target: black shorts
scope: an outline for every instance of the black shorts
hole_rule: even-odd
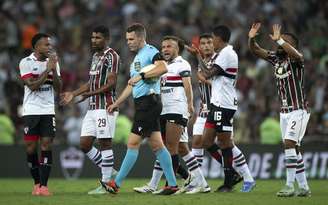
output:
[[[166,114],[160,115],[160,119],[161,133],[162,137],[166,136],[166,123],[169,122],[174,123],[180,125],[184,127],[186,127],[188,122],[188,119],[182,117],[184,116],[180,114],[175,114],[171,113],[173,114]]]
[[[56,127],[55,115],[25,115],[27,116],[23,116],[24,126],[24,140],[27,141],[35,141],[37,140],[41,137],[55,137]]]
[[[143,137],[148,137],[152,134],[151,133],[156,131],[160,131],[160,122],[159,120],[160,114],[162,110],[162,104],[160,99],[160,95],[147,95],[149,96],[144,96],[137,98],[134,100],[135,106],[135,110],[136,110],[133,123],[131,132],[135,134],[139,135]]]
[[[211,104],[210,111],[208,114],[206,121],[205,128],[213,128],[217,131],[215,132],[232,132],[233,130],[233,117],[236,111],[236,110],[229,109],[215,106],[216,105]]]

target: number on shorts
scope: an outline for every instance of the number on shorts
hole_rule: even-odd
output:
[[[295,129],[296,121],[292,121],[292,124],[291,129],[294,130]]]
[[[98,127],[105,127],[106,125],[106,119],[104,118],[99,118],[98,121]]]
[[[217,122],[221,121],[222,117],[222,112],[220,111],[215,111],[214,114],[214,121],[218,121]]]

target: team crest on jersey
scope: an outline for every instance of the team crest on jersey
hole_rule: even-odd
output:
[[[135,70],[139,72],[141,69],[141,63],[138,61],[134,63],[134,66]]]
[[[291,71],[287,71],[288,63],[289,62],[285,61],[281,63],[276,63],[274,67],[275,67],[275,76],[280,79],[287,78],[290,74],[291,76]]]
[[[161,85],[165,85],[167,80],[167,76],[162,76],[161,79]]]
[[[29,130],[29,127],[24,127],[24,133],[27,134]]]
[[[34,68],[31,70],[36,71],[38,70],[38,68]]]

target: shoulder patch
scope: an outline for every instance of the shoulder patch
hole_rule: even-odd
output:
[[[31,61],[33,59],[30,58],[26,58],[26,61]]]

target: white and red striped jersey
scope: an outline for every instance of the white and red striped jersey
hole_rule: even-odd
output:
[[[199,89],[201,98],[200,107],[198,114],[199,117],[207,117],[208,111],[209,113],[211,94],[211,85],[203,82],[202,83],[199,79]],[[207,69],[211,69],[216,58],[218,54],[216,53],[214,53],[210,59],[206,62],[205,63],[207,67]],[[201,71],[200,67],[199,69],[198,67],[198,71]]]
[[[29,115],[51,115],[55,114],[54,95],[55,97],[53,86],[53,75],[52,71],[48,73],[47,79],[43,85],[41,85],[39,89],[35,91],[29,90],[28,86],[24,85],[24,92],[23,109],[22,116]],[[34,78],[38,77],[46,70],[48,59],[44,61],[39,61],[35,56],[33,52],[31,55],[22,59],[19,64],[20,75],[21,79]],[[57,64],[56,72],[60,77],[60,69],[59,64]]]
[[[191,67],[189,63],[184,59],[180,55],[167,65],[168,72],[161,76],[161,98],[163,106],[161,114],[180,114],[187,118],[189,117],[187,99],[184,88],[182,78],[190,76],[191,71]]]
[[[118,74],[119,64],[119,55],[111,48],[107,48],[104,52],[100,54],[96,53],[93,56],[91,66],[89,73],[89,77],[90,91],[94,91],[99,88],[107,84],[107,78],[110,72]],[[116,92],[114,87],[106,92],[91,96],[89,99],[89,110],[100,109],[106,109],[110,105],[116,100]]]
[[[223,75],[214,76],[212,80],[212,90],[211,103],[216,106],[225,108],[230,109],[237,110],[237,96],[235,87],[238,69],[238,56],[231,45],[228,45],[222,49],[218,54],[217,58],[215,59],[214,66],[216,65],[223,69],[224,73]]]

